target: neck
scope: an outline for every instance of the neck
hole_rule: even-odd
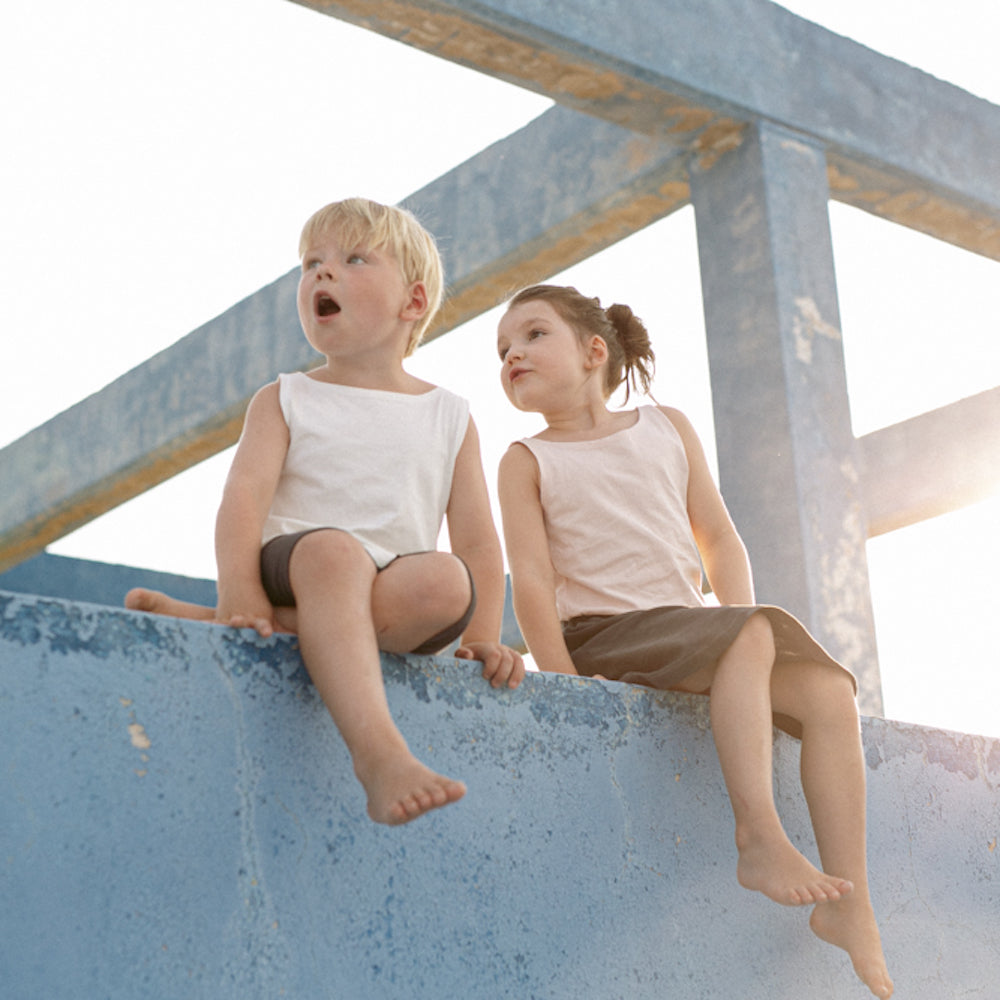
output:
[[[570,408],[551,411],[541,411],[547,425],[547,433],[554,437],[564,437],[590,434],[603,431],[616,420],[616,414],[609,411],[604,401],[591,400]]]
[[[372,358],[365,361],[351,361],[327,358],[327,362],[311,372],[312,377],[331,383],[358,388],[407,393],[426,391],[428,384],[414,377],[402,367],[402,360],[397,358],[389,359],[382,363],[373,363]]]

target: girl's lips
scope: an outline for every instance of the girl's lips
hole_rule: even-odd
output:
[[[512,384],[518,379],[529,372],[529,369],[515,367],[511,369],[508,375],[508,381]]]

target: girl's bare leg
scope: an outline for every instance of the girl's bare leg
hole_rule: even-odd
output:
[[[715,743],[734,814],[738,855],[737,878],[743,887],[759,891],[783,905],[805,905],[838,900],[850,893],[853,885],[845,876],[825,874],[808,861],[789,840],[778,817],[773,798],[771,673],[775,654],[770,624],[763,615],[755,615],[747,621],[737,638],[712,671],[688,678],[682,689],[696,691],[710,687],[710,715]]]
[[[866,848],[866,781],[864,757],[853,687],[846,674],[828,665],[806,662],[775,666],[772,678],[772,697],[775,710],[796,718],[802,725],[801,776],[822,863],[827,870],[839,872],[854,884],[853,893],[815,908],[809,921],[813,931],[823,940],[847,950],[857,973],[876,997],[889,998],[893,991],[869,894]]]
[[[357,775],[367,794],[369,815],[377,822],[397,825],[462,798],[466,787],[460,782],[435,773],[414,757],[390,716],[382,676],[378,647],[401,651],[411,649],[462,616],[471,596],[468,578],[460,562],[444,555],[454,566],[438,560],[423,567],[437,569],[436,582],[423,573],[423,584],[404,594],[406,576],[390,567],[377,576],[373,562],[357,541],[341,531],[321,531],[305,536],[292,551],[290,577],[297,604],[295,618],[303,657],[313,681],[347,745]]]

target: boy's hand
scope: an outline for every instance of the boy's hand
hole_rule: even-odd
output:
[[[220,624],[236,628],[252,628],[265,638],[269,637],[275,632],[274,617],[274,609],[261,591],[261,596],[255,599],[231,600],[224,600],[221,595],[216,611],[216,621]]]
[[[464,644],[456,650],[454,655],[458,658],[479,660],[484,664],[482,675],[495,689],[505,684],[511,689],[517,688],[526,674],[522,656],[514,650],[497,642],[470,642]]]

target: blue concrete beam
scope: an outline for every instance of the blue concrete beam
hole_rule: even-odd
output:
[[[392,37],[427,52],[549,96],[560,103],[642,133],[685,141],[697,156],[729,142],[737,125],[761,118],[805,134],[830,153],[832,195],[910,227],[1000,260],[1000,196],[994,166],[1000,159],[1000,108],[942,81],[802,19],[765,0],[664,0],[639,4],[619,0],[423,0],[293,0],[302,5]]]
[[[692,180],[701,270],[721,488],[749,551],[759,600],[788,608],[801,618],[830,651],[858,674],[862,711],[880,716],[882,704],[865,547],[867,532],[857,449],[851,426],[827,205],[828,192],[823,151],[775,125],[753,127],[743,145]]]
[[[868,434],[859,439],[868,531],[871,536],[894,530],[984,499],[1000,490],[1000,388],[995,388]]]
[[[434,766],[467,781],[465,800],[396,830],[370,824],[344,748],[288,637],[264,641],[244,632],[56,601],[0,594],[0,959],[5,999],[100,997],[106,1000],[277,997],[415,1000],[524,998],[664,1000],[856,998],[866,995],[844,955],[807,931],[807,913],[777,906],[736,886],[731,819],[703,698],[552,675],[531,675],[518,692],[493,691],[467,662],[385,657],[384,669],[391,708],[409,742]],[[993,995],[1000,971],[996,902],[1000,883],[1000,741],[864,719],[869,805],[869,852],[873,897],[898,996],[942,1000]],[[779,733],[775,739],[776,803],[794,844],[816,857],[798,777],[798,744]]]
[[[0,571],[40,551],[46,544],[235,442],[250,395],[279,372],[309,368],[319,360],[300,332],[295,303],[297,271],[291,271],[168,348],[0,451]],[[496,305],[515,286],[544,278],[587,257],[686,204],[689,195],[684,154],[669,143],[655,141],[563,109],[554,109],[511,137],[487,149],[406,199],[441,241],[450,293],[432,338]],[[113,437],[103,433],[110,419],[117,429]],[[527,161],[534,165],[530,178],[520,172]],[[516,187],[520,197],[512,200],[505,195]]]

